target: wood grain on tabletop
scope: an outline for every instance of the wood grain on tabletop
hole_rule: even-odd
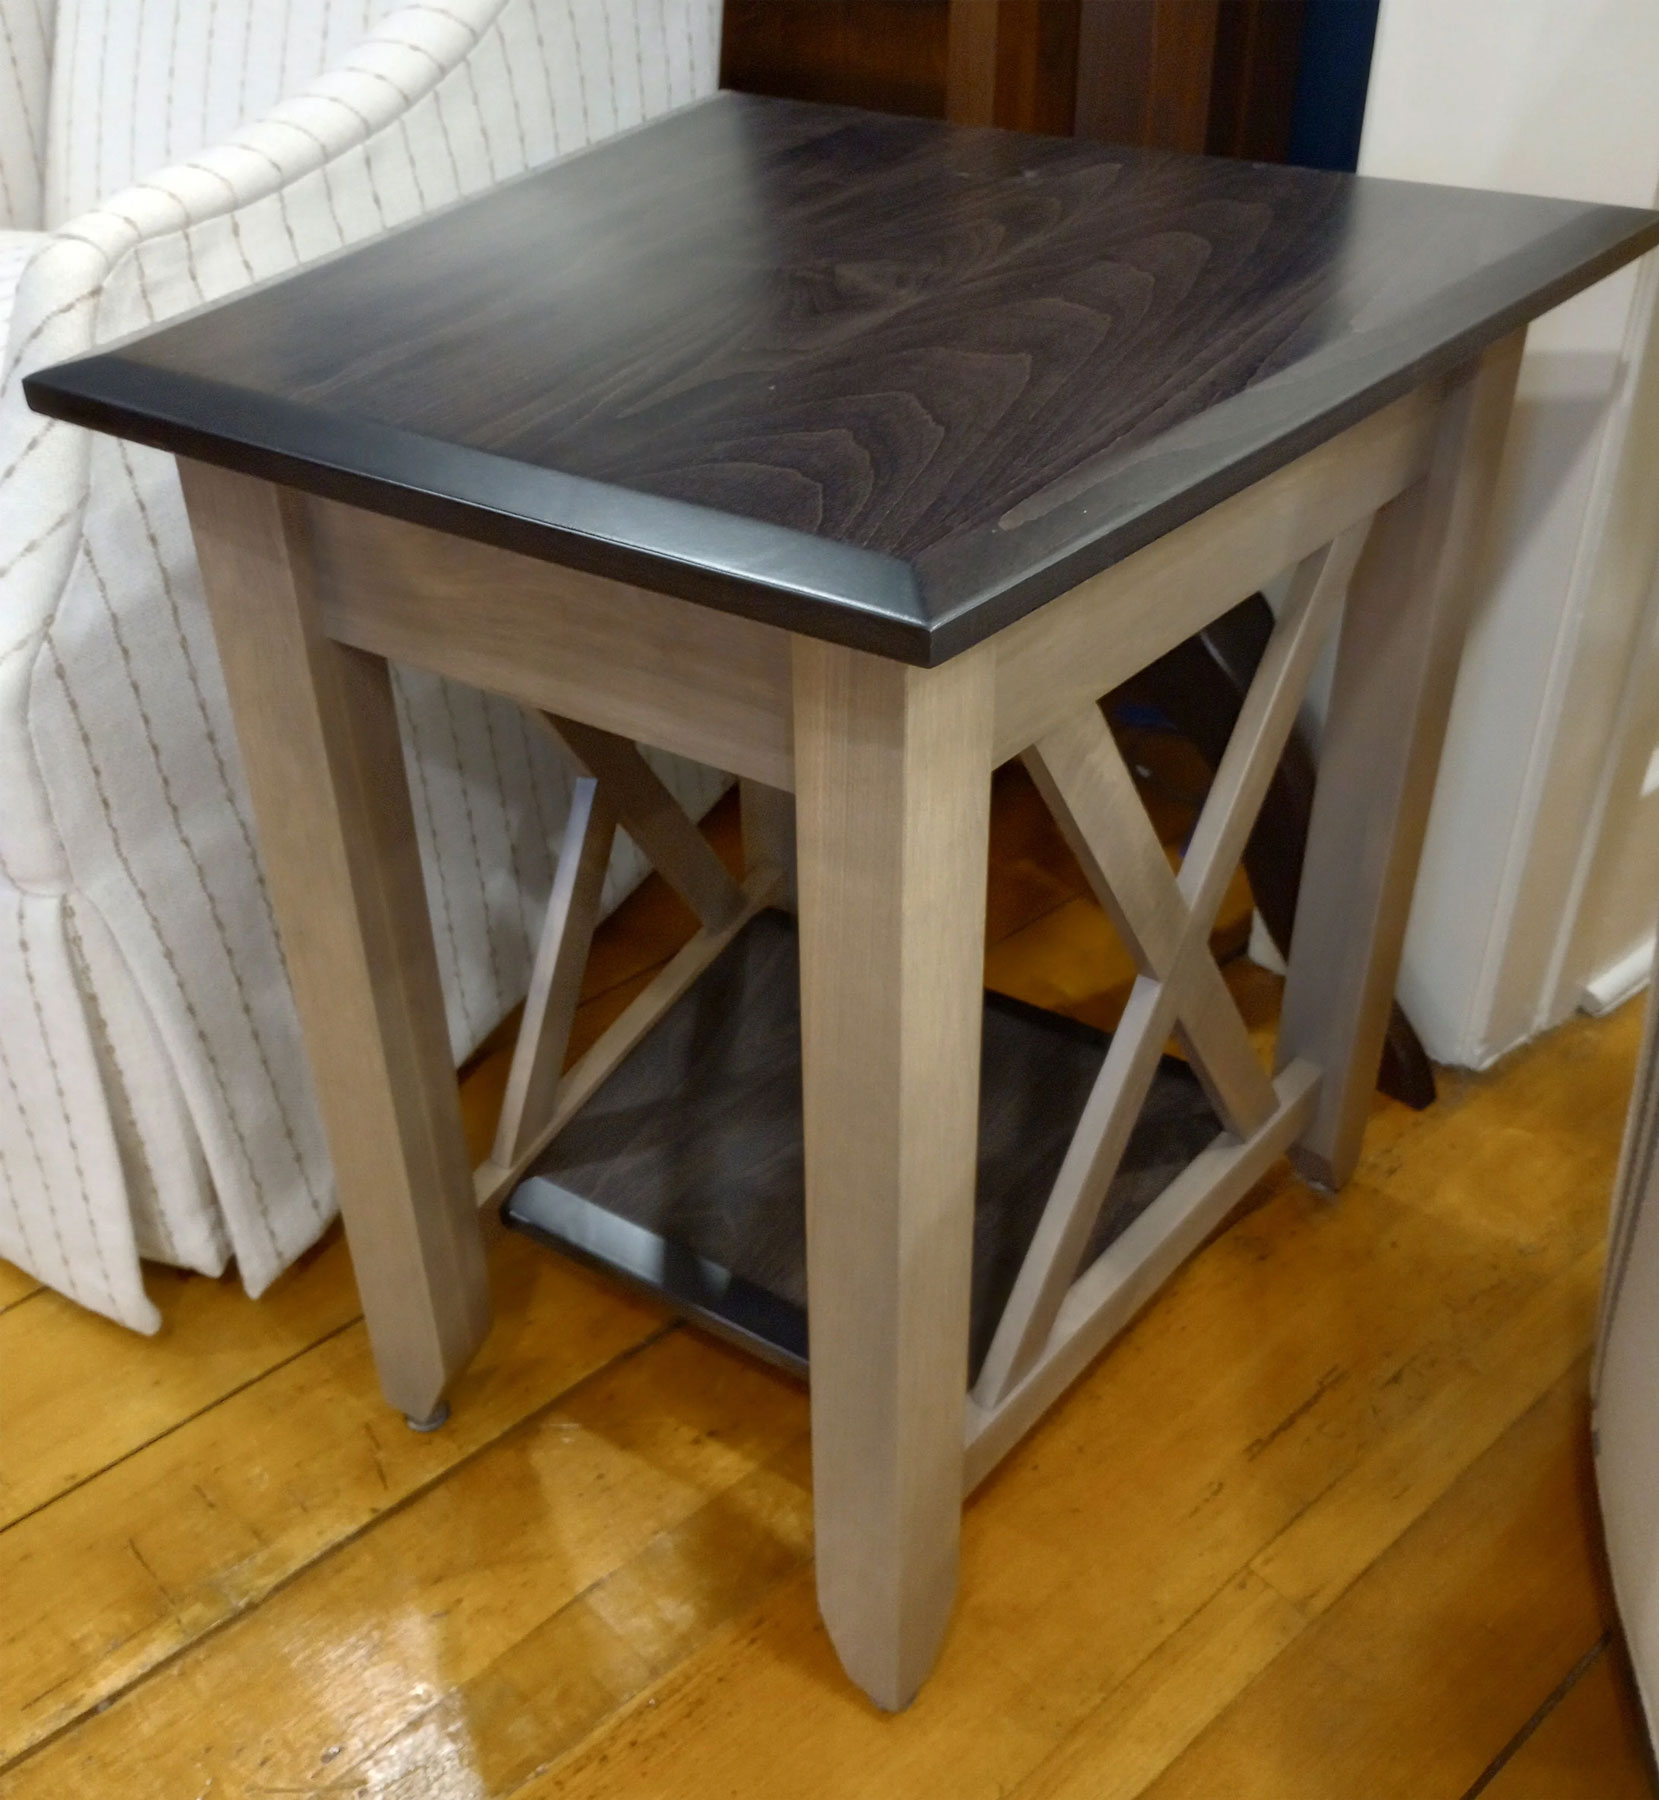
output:
[[[1437,376],[1659,240],[1659,214],[1139,149],[725,93],[115,349],[29,377],[30,402],[79,423],[909,662],[941,662]]]
[[[111,1434],[78,1484],[0,1536],[6,1605],[3,1668],[8,1794],[133,1799],[295,1787],[397,1796],[948,1792],[1117,1796],[1216,1791],[1266,1742],[1282,1796],[1324,1796],[1333,1781],[1376,1785],[1380,1745],[1417,1784],[1393,1790],[1458,1800],[1609,1628],[1582,1497],[1582,1360],[1592,1332],[1605,1208],[1640,1022],[1633,1007],[1602,1021],[1576,1020],[1486,1075],[1447,1074],[1441,1105],[1421,1116],[1379,1100],[1359,1181],[1332,1202],[1280,1172],[996,1475],[966,1514],[962,1600],[939,1672],[908,1714],[880,1720],[837,1672],[812,1599],[805,1394],[592,1278],[509,1238],[492,1252],[499,1321],[444,1433],[416,1439],[377,1400],[361,1324],[315,1323],[313,1344],[217,1393],[194,1386],[186,1358],[77,1314]],[[1602,1656],[1503,1766],[1489,1793],[1615,1799],[1647,1791],[1633,1728],[1615,1730],[1624,1679]],[[1080,885],[1006,771],[997,788],[992,913],[1007,940],[1069,908]],[[650,883],[603,928],[596,1007],[644,979],[691,924],[677,902]],[[281,1303],[285,1285],[255,1305],[226,1283],[179,1277],[223,1355]],[[338,1240],[288,1283],[345,1288]],[[1502,1681],[1481,1676],[1492,1607],[1503,1609]],[[734,862],[738,821],[726,802],[710,833]],[[1258,1018],[1274,982],[1258,970],[1242,986]],[[1579,1789],[1546,1784],[1576,1756],[1590,1757]]]

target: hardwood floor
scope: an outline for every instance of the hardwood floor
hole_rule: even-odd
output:
[[[225,1282],[150,1271],[165,1331],[139,1340],[0,1267],[0,1791],[19,1800],[212,1800],[277,1794],[417,1800],[626,1796],[1012,1796],[1019,1800],[1318,1800],[1350,1792],[1370,1800],[1630,1800],[1652,1793],[1603,1576],[1588,1464],[1585,1385],[1608,1196],[1641,1020],[1631,1005],[1606,1020],[1578,1019],[1481,1077],[1449,1072],[1429,1114],[1378,1101],[1359,1178],[1333,1201],[1280,1170],[992,1479],[966,1512],[961,1605],[939,1671],[909,1713],[879,1717],[839,1675],[814,1611],[805,1396],[795,1385],[515,1238],[491,1248],[499,1320],[441,1432],[417,1437],[379,1402],[342,1244],[332,1236],[258,1304]],[[988,967],[997,987],[1110,1024],[1129,972],[1018,770],[997,781]],[[652,881],[601,930],[578,1027],[579,1051],[690,929],[677,899]],[[477,1148],[487,1140],[507,1060],[499,1048],[474,1059],[464,1093]],[[1181,834],[1184,775],[1151,744],[1149,789],[1167,839]],[[1240,961],[1228,969],[1265,1037],[1277,998],[1273,978]],[[1223,911],[1223,947],[1236,948],[1249,917],[1242,885]],[[735,860],[735,813],[725,805],[710,831]]]

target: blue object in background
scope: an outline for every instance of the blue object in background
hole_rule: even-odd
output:
[[[1298,165],[1351,172],[1356,169],[1380,0],[1307,0],[1301,39],[1299,67],[1287,161]]]

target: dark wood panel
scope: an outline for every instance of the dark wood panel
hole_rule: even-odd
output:
[[[981,126],[995,124],[999,11],[997,0],[950,0],[947,57],[946,117],[954,123]]]
[[[721,86],[748,93],[852,105],[916,116],[945,116],[948,0],[726,0],[723,17]]]
[[[1075,129],[1079,135],[1112,142],[1201,153],[1206,145],[1217,25],[1217,0],[1083,0],[1077,61]]]
[[[113,349],[28,379],[30,402],[57,415],[342,499],[918,663],[939,662],[1296,456],[1659,241],[1659,215],[998,132],[726,94],[356,250]]]
[[[723,17],[721,85],[740,92],[853,105],[884,111],[1061,135],[1073,132],[1080,0],[728,0]]]
[[[1067,136],[1073,131],[1077,85],[1080,15],[1085,0],[1001,0],[998,6],[994,123],[1007,129]]]
[[[798,1309],[806,1304],[798,950],[794,922],[780,913],[762,913],[659,1023],[534,1166],[530,1177],[579,1196],[674,1248],[657,1288],[671,1300],[707,1312],[708,1271],[675,1267],[687,1253]],[[1089,1026],[988,993],[984,1018],[970,1362],[977,1372],[1110,1039]],[[1089,1263],[1135,1219],[1220,1128],[1188,1066],[1166,1058],[1082,1260]],[[560,1209],[537,1208],[533,1195],[508,1201],[507,1221],[548,1232]],[[626,1259],[590,1244],[589,1253],[628,1274]],[[766,1335],[750,1303],[746,1329]],[[795,1341],[773,1341],[787,1360]]]
[[[1305,0],[1219,0],[1205,151],[1209,153],[1279,163],[1288,155],[1294,116]]]
[[[1302,0],[748,0],[746,0],[731,0],[724,11],[722,85],[741,92],[830,102],[1056,135],[1082,134],[1141,146],[1202,150],[1282,161],[1289,135]]]

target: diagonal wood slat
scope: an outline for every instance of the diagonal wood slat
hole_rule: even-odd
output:
[[[734,918],[718,928],[705,927],[687,942],[564,1075],[557,1088],[551,1115],[540,1127],[526,1132],[520,1154],[511,1164],[499,1164],[493,1156],[474,1169],[475,1202],[481,1210],[502,1202],[534,1161],[671,1006],[728,946],[753,915],[778,901],[782,879],[779,871],[768,863],[747,876],[740,890],[743,905]]]
[[[473,1172],[475,1200],[482,1209],[502,1199],[608,1074],[757,911],[781,897],[790,872],[775,865],[788,857],[790,797],[765,790],[773,854],[738,883],[632,742],[596,727],[538,712],[535,719],[588,771],[577,779],[491,1154]],[[570,1070],[563,1067],[616,829],[621,825],[698,916],[702,928]]]
[[[586,770],[603,784],[620,822],[659,873],[672,885],[706,928],[719,929],[743,911],[744,896],[711,847],[631,741],[595,727],[552,715],[538,715],[544,724]]]
[[[983,1364],[974,1393],[979,1405],[991,1410],[1030,1369],[1045,1346],[1154,1077],[1161,1054],[1182,1005],[1184,973],[1179,964],[1164,980],[1141,976],[1135,984],[1087,1102]]]
[[[1172,872],[1100,710],[1092,704],[1049,732],[1026,752],[1025,761],[1098,895],[1142,968],[1087,1103],[981,1371],[974,1403],[993,1411],[1032,1370],[1047,1346],[1171,1031],[1177,1032],[1232,1142],[1253,1143],[1271,1130],[1285,1103],[1254,1057],[1246,1028],[1207,946],[1213,919],[1263,797],[1370,527],[1368,518],[1303,560],[1219,768],[1178,876]]]
[[[1245,845],[1319,658],[1371,529],[1369,516],[1304,560],[1297,569],[1286,604],[1248,692],[1183,860],[1178,883],[1194,915],[1212,919]]]
[[[1313,1111],[1320,1083],[1319,1070],[1298,1060],[1277,1077],[1278,1108],[1269,1124],[1246,1143],[1221,1135],[1192,1161],[1137,1220],[1072,1284],[1061,1307],[1045,1353],[994,1407],[983,1407],[976,1396],[968,1401],[964,1491],[971,1491],[1114,1336],[1121,1331],[1293,1141]]]
[[[1091,706],[1045,737],[1023,759],[1084,868],[1093,889],[1120,928],[1144,976],[1169,985],[1191,934],[1190,911],[1100,708]],[[1213,961],[1206,955],[1188,958],[1184,974],[1188,1000],[1163,1028],[1179,1028],[1219,1115],[1234,1133],[1248,1137],[1274,1109],[1273,1092]]]
[[[576,781],[503,1102],[491,1159],[505,1168],[516,1163],[530,1140],[552,1116],[599,907],[617,823],[617,813],[603,785],[590,776]]]

